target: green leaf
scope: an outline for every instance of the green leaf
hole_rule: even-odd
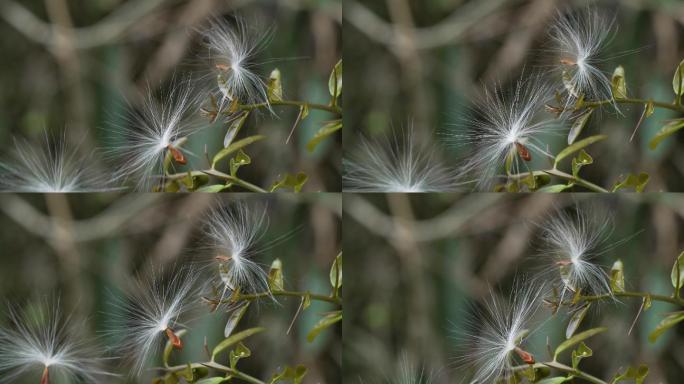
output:
[[[240,112],[237,116],[232,118],[229,122],[228,128],[224,137],[223,147],[226,148],[231,145],[246,121],[250,114],[250,110]]]
[[[673,286],[675,290],[675,294],[677,294],[684,284],[684,252],[681,252],[675,261],[673,268],[671,272],[671,281]]]
[[[283,381],[290,381],[294,384],[300,384],[307,372],[307,368],[303,365],[299,365],[294,368],[287,366],[283,369],[283,371],[272,376],[269,384],[272,384]]]
[[[217,193],[222,191],[227,188],[228,188],[228,186],[221,184],[214,184],[216,185],[212,185],[204,186],[194,191],[198,192],[213,193]]]
[[[567,377],[555,377],[553,378],[547,378],[540,381],[536,382],[538,384],[559,384],[571,380],[571,378]]]
[[[583,113],[575,119],[568,134],[567,141],[569,145],[573,144],[589,120],[590,116],[592,115],[593,109],[589,109]]]
[[[675,312],[670,314],[663,319],[657,326],[655,330],[649,334],[649,342],[655,342],[659,336],[663,334],[664,332],[678,323],[684,320],[684,311]]]
[[[558,193],[572,187],[572,185],[560,184],[554,184],[556,185],[551,185],[547,186],[537,189],[537,192],[556,193]]]
[[[605,135],[594,135],[581,140],[569,146],[564,149],[557,155],[555,160],[555,164],[558,164],[561,160],[570,155],[596,142],[606,139],[609,136]]]
[[[253,335],[261,332],[266,329],[262,327],[255,327],[237,333],[225,339],[221,342],[213,349],[212,356],[212,360],[219,354],[224,351],[231,346]]]
[[[237,364],[240,359],[245,358],[251,356],[251,351],[241,342],[239,342],[235,349],[230,351],[229,356],[230,366],[232,369],[236,369]]]
[[[276,67],[271,73],[269,77],[267,94],[269,102],[275,102],[283,100],[283,91],[282,86],[281,75],[280,71]]]
[[[590,357],[593,355],[593,351],[583,342],[581,342],[577,349],[572,352],[572,367],[576,370],[582,358]]]
[[[336,257],[331,267],[329,275],[331,285],[333,289],[333,297],[338,297],[339,289],[342,285],[342,277],[343,279],[342,272],[342,251]]]
[[[337,131],[342,129],[342,119],[337,119],[327,123],[315,133],[315,135],[309,141],[306,146],[309,152],[313,152],[320,142]]]
[[[239,149],[235,157],[230,159],[230,174],[235,177],[239,168],[244,165],[247,165],[251,163],[251,158],[241,149]]]
[[[649,143],[649,148],[653,150],[658,146],[658,144],[668,137],[675,133],[684,127],[684,119],[676,119],[671,121],[670,121],[664,126],[660,129]]]
[[[572,315],[570,320],[566,329],[566,340],[573,336],[579,326],[586,315],[591,304],[592,303],[588,302],[586,304],[574,311],[573,315]]]
[[[578,177],[580,169],[584,166],[588,165],[593,163],[593,159],[583,148],[577,156],[573,158],[572,163],[572,173],[574,177]]]
[[[342,92],[342,72],[343,68],[341,59],[334,67],[330,74],[328,86],[331,97],[331,105],[335,107],[338,103],[338,99]]]
[[[312,342],[323,330],[328,328],[338,322],[342,320],[342,310],[339,311],[335,311],[328,314],[318,321],[318,322],[311,331],[307,334],[307,338],[308,342]]]
[[[611,82],[611,88],[614,99],[623,99],[627,98],[626,82],[625,77],[625,73],[624,69],[620,64],[614,71]]]
[[[595,328],[584,331],[566,340],[559,345],[556,349],[554,353],[554,360],[556,360],[557,356],[562,352],[575,345],[593,336],[606,331],[609,328],[603,327],[598,327],[600,328]]]
[[[226,383],[230,382],[230,379],[226,378],[219,377],[216,377],[212,378],[206,378],[199,381],[195,384],[217,384]]]
[[[636,192],[643,192],[650,178],[649,174],[641,172],[638,176],[630,174],[623,180],[619,180],[613,187],[612,192],[615,192],[621,189],[630,188],[634,188]]]
[[[308,177],[304,172],[300,172],[295,175],[292,175],[288,173],[277,181],[273,183],[270,189],[270,192],[273,192],[281,188],[292,188],[295,193],[299,193],[308,179]]]
[[[229,145],[228,147],[221,150],[215,155],[212,161],[212,167],[213,169],[218,162],[232,153],[253,143],[262,140],[267,137],[263,135],[255,135],[240,140]]]
[[[673,83],[673,88],[675,95],[677,95],[679,101],[684,91],[684,60],[682,60],[677,67],[674,75],[672,85]]]
[[[622,261],[618,259],[619,260],[615,261],[611,269],[611,274],[610,285],[612,292],[617,293],[626,291],[625,290],[624,273],[624,267]]]
[[[237,325],[244,315],[249,307],[250,301],[243,301],[239,306],[231,311],[224,330],[224,337],[226,338],[230,337]]]
[[[269,287],[271,291],[281,291],[284,289],[282,267],[282,262],[277,257],[272,263],[268,275],[268,281]]]
[[[628,379],[634,379],[636,384],[642,384],[647,376],[649,369],[647,365],[642,364],[637,368],[629,367],[625,372],[621,374],[619,373],[615,376],[611,382],[613,384],[617,383],[621,381],[625,381]]]
[[[304,310],[308,308],[311,304],[311,299],[309,291],[308,293],[307,291],[303,298],[302,305],[302,310]]]
[[[172,353],[174,347],[170,340],[168,340],[164,348],[163,353],[163,360],[164,366],[168,366],[171,353]],[[176,332],[176,336],[181,337],[187,333],[187,330],[183,329]]]

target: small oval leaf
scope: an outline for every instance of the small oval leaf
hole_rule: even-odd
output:
[[[568,349],[576,344],[600,333],[604,332],[609,328],[603,327],[598,327],[600,328],[595,328],[584,331],[566,340],[559,345],[556,349],[554,353],[554,360],[562,352]]]
[[[237,333],[225,339],[221,342],[213,349],[212,354],[212,360],[219,354],[224,351],[231,346],[253,335],[261,332],[266,329],[262,327],[255,327]]]
[[[263,135],[255,135],[245,138],[233,143],[227,147],[218,152],[214,157],[212,161],[212,168],[215,168],[216,163],[229,155],[234,152],[255,142],[262,140],[267,137]]]
[[[569,146],[564,149],[557,155],[555,160],[555,164],[558,164],[561,160],[574,153],[594,143],[599,141],[604,140],[609,136],[606,135],[594,135],[581,140]]]

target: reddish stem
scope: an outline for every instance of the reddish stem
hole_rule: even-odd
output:
[[[514,350],[518,355],[526,364],[531,364],[529,365],[535,364],[535,360],[532,354],[529,353],[525,351],[518,347],[517,346]]]
[[[49,384],[49,370],[47,366],[46,366],[43,372],[41,379],[40,384]]]
[[[171,328],[167,328],[165,332],[167,336],[174,348],[181,350],[183,349],[183,345],[182,341],[174,332]]]

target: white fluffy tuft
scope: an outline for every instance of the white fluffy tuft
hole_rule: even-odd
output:
[[[91,383],[100,382],[104,376],[115,376],[102,368],[107,359],[102,356],[101,352],[88,341],[78,335],[84,328],[80,325],[74,325],[70,316],[63,316],[59,309],[59,301],[53,302],[46,301],[20,308],[12,306],[8,307],[9,325],[5,328],[0,328],[0,372],[4,383],[11,383],[20,378],[30,378],[34,382],[38,382],[43,372],[47,367],[52,382],[86,382]]]
[[[412,126],[406,130],[380,140],[370,140],[362,137],[357,147],[344,162],[343,190],[351,192],[440,192],[453,191],[458,187],[456,173],[440,162],[437,157],[435,148],[416,143]]]
[[[82,156],[78,154],[77,148],[69,148],[64,134],[57,139],[51,139],[46,131],[44,141],[40,147],[21,139],[15,139],[13,151],[7,161],[0,162],[0,191],[17,192],[38,192],[42,193],[59,192],[96,192],[116,189],[112,183],[112,176],[101,172],[94,167],[94,158],[90,155]]]
[[[264,234],[267,226],[266,208],[253,208],[242,202],[236,202],[229,206],[220,207],[211,211],[206,220],[205,231],[207,237],[210,241],[210,247],[213,259],[212,266],[217,271],[223,290],[221,297],[222,301],[231,292],[237,289],[246,294],[255,293],[269,292],[268,275],[261,265],[252,260],[257,251],[256,244]]]
[[[480,189],[487,190],[491,189],[497,175],[504,171],[507,157],[512,155],[511,173],[519,173],[527,170],[527,164],[519,153],[519,145],[523,146],[533,158],[537,156],[552,158],[540,136],[549,133],[558,133],[560,126],[557,122],[546,118],[538,119],[537,115],[549,97],[550,91],[538,75],[533,75],[528,78],[518,80],[513,90],[507,93],[496,87],[492,90],[486,90],[483,98],[477,102],[477,117],[466,122],[465,132],[460,131],[448,133],[448,140],[459,146],[469,147],[469,152],[461,167],[461,173],[470,175],[477,180],[477,185]]]

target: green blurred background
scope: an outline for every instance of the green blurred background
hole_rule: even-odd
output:
[[[629,95],[671,102],[674,98],[672,80],[675,69],[684,56],[684,2],[677,0],[430,0],[346,0],[344,8],[344,54],[347,64],[347,82],[351,84],[346,93],[344,149],[351,150],[362,132],[371,136],[378,135],[412,121],[418,136],[443,144],[443,134],[470,118],[473,101],[481,96],[483,85],[492,86],[496,81],[507,90],[524,70],[528,73],[551,64],[543,51],[548,45],[547,29],[559,9],[583,9],[589,3],[609,19],[615,14],[618,32],[604,55],[608,58],[601,68],[609,77],[617,65],[624,65]],[[622,174],[648,172],[652,176],[647,190],[684,191],[683,135],[677,134],[652,151],[647,144],[665,120],[679,116],[660,109],[643,123],[633,143],[628,141],[642,112],[641,106],[621,108],[624,118],[607,109],[593,116],[582,136],[606,132],[611,138],[588,149],[596,162],[581,171],[585,178],[610,188]],[[449,147],[444,157],[453,165],[471,148]],[[563,148],[566,138],[562,135],[548,141],[553,154]],[[611,58],[628,51],[625,56]]]
[[[383,382],[396,376],[401,361],[406,360],[422,367],[426,375],[432,374],[436,383],[465,383],[471,372],[458,367],[455,360],[466,346],[455,336],[465,330],[465,321],[473,319],[473,309],[489,296],[489,286],[507,295],[515,276],[536,271],[539,266],[539,224],[556,210],[591,204],[614,213],[614,229],[607,244],[627,240],[599,258],[598,263],[609,268],[618,257],[624,262],[626,289],[671,295],[670,273],[675,259],[684,248],[684,197],[676,194],[655,194],[612,196],[606,197],[592,194],[515,196],[495,194],[419,194],[359,195],[345,194],[343,227],[344,235],[343,246],[346,255],[344,341],[344,382]],[[628,330],[638,311],[642,301],[625,299],[618,304],[605,303],[591,310],[579,330],[600,326],[610,327],[605,334],[589,339],[587,343],[595,355],[582,361],[583,370],[609,381],[618,370],[644,363],[650,367],[647,383],[680,383],[684,366],[684,328],[680,325],[667,331],[653,344],[648,341],[648,336],[667,312],[683,309],[658,302],[641,314],[630,336]],[[568,317],[562,312],[533,334],[525,346],[541,361],[547,361],[546,336],[555,348],[564,338]],[[550,311],[544,308],[536,320],[547,318]],[[561,362],[569,362],[569,356],[562,356]]]
[[[87,329],[82,330],[84,334],[100,338],[102,346],[114,346],[117,338],[103,334],[117,310],[115,303],[122,301],[122,290],[131,277],[148,272],[149,268],[169,270],[175,266],[195,264],[209,256],[202,248],[205,243],[201,222],[208,212],[221,204],[228,205],[240,198],[248,203],[268,207],[268,229],[258,245],[265,250],[254,257],[267,269],[276,257],[282,261],[286,289],[328,294],[330,290],[329,273],[331,264],[340,250],[341,197],[335,194],[272,195],[268,197],[245,194],[224,195],[218,198],[203,194],[179,196],[147,194],[125,195],[110,194],[56,195],[5,195],[0,200],[0,225],[4,228],[0,234],[0,295],[5,303],[20,303],[42,297],[61,296],[63,313],[73,313],[73,321],[86,318]],[[305,337],[323,313],[337,308],[317,301],[299,315],[291,332],[286,334],[300,303],[298,299],[280,299],[278,305],[267,300],[251,306],[237,330],[261,325],[268,330],[245,341],[253,355],[239,362],[241,370],[266,381],[285,366],[305,365],[309,370],[304,383],[341,383],[341,326],[326,329],[312,344]],[[207,306],[200,304],[200,309],[190,315],[191,322],[182,321],[191,330],[184,338],[186,348],[172,359],[177,363],[207,361],[203,346],[206,335],[210,348],[223,339],[223,331],[228,315],[221,311],[211,314]],[[102,383],[151,383],[150,375],[137,380],[110,380]],[[7,306],[0,306],[0,325],[6,321]],[[110,368],[119,373],[128,372],[128,367],[114,364]],[[149,361],[147,367],[160,366],[161,360]]]
[[[0,148],[11,148],[13,136],[41,139],[46,129],[57,136],[66,128],[68,140],[87,152],[97,147],[107,149],[121,136],[115,127],[127,124],[124,119],[129,103],[134,108],[139,107],[148,85],[156,90],[169,89],[174,73],[178,80],[190,72],[206,74],[209,65],[198,60],[203,53],[197,32],[212,17],[240,15],[252,26],[273,27],[275,31],[271,44],[258,57],[260,75],[267,79],[271,70],[277,67],[281,70],[285,99],[324,103],[329,101],[327,84],[331,69],[341,57],[341,4],[339,0],[304,1],[230,0],[39,0],[19,1],[0,1],[0,48],[3,58],[0,67],[0,105],[3,112],[0,117]],[[264,133],[269,139],[251,146],[246,151],[254,161],[240,170],[241,177],[260,186],[269,187],[280,175],[302,171],[309,176],[305,191],[340,191],[341,137],[337,135],[327,138],[312,154],[304,147],[323,123],[333,118],[330,114],[312,110],[289,144],[284,143],[299,111],[295,108],[274,108],[277,118],[266,113],[251,117],[240,137]],[[225,128],[199,118],[195,123],[208,126],[189,141],[188,149],[195,155],[189,159],[198,169],[206,169],[205,144],[212,155],[222,147]],[[117,165],[102,162],[102,172]]]

